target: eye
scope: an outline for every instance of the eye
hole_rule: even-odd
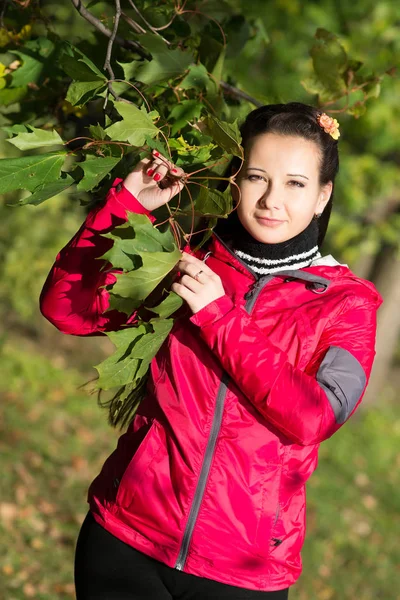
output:
[[[265,179],[261,176],[257,175],[252,174],[254,175],[248,175],[247,179],[251,181],[258,180],[260,180]]]
[[[293,180],[289,181],[289,183],[293,183],[302,188],[304,187],[304,184],[296,180]]]

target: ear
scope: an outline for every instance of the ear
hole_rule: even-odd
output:
[[[317,214],[321,214],[325,208],[330,199],[333,187],[333,185],[332,181],[329,181],[329,182],[321,187],[321,190],[318,199],[315,213]]]

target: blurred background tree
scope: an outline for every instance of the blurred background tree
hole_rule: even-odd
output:
[[[397,1],[323,0],[302,3],[298,0],[257,0],[163,1],[159,2],[120,0],[125,15],[118,33],[121,38],[132,41],[141,33],[163,26],[176,13],[172,37],[190,39],[207,71],[222,83],[220,92],[209,88],[204,98],[227,122],[242,117],[257,104],[300,101],[320,106],[339,121],[341,166],[335,191],[335,207],[323,251],[348,264],[357,275],[373,280],[385,298],[380,310],[376,361],[363,409],[339,434],[321,446],[321,468],[310,480],[308,535],[304,553],[305,573],[291,594],[301,600],[400,598],[395,581],[400,561],[396,532],[400,533],[398,507],[400,415],[394,401],[399,383],[400,283],[399,231],[400,227],[400,112],[399,103],[400,21]],[[80,227],[92,195],[72,188],[37,206],[18,206],[29,197],[25,190],[4,193],[0,211],[2,280],[0,288],[1,334],[3,374],[0,390],[4,399],[0,422],[5,492],[0,502],[1,554],[0,597],[15,599],[31,597],[47,599],[73,597],[72,560],[75,539],[86,509],[85,489],[115,445],[116,433],[107,427],[104,414],[77,386],[93,375],[92,366],[111,353],[109,339],[63,336],[42,318],[37,307],[40,290],[57,253]],[[87,135],[89,126],[104,122],[104,88],[85,105],[64,100],[72,79],[62,70],[53,53],[60,39],[72,43],[102,70],[108,42],[103,28],[114,29],[115,2],[88,1],[85,6],[96,21],[94,27],[78,12],[76,0],[2,0],[0,10],[0,158],[20,157],[22,152],[6,141],[17,124],[58,131],[64,140]],[[138,58],[133,49],[116,40],[112,59],[126,65],[116,72],[126,79],[130,63]],[[346,88],[360,88],[347,95],[338,83],[339,71],[352,75]],[[139,98],[126,84],[114,83],[115,90],[126,97]],[[94,194],[100,197],[111,180],[106,179]],[[14,544],[10,545],[10,535],[17,533]],[[173,90],[166,103],[173,104]],[[169,28],[158,32],[168,37]],[[163,85],[157,93],[167,93]]]

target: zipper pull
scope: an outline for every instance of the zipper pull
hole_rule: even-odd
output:
[[[251,299],[253,295],[257,292],[260,287],[262,287],[262,284],[260,278],[253,283],[251,288],[248,290],[244,296],[244,299],[247,300]]]

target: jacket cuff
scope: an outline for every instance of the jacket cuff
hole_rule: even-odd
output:
[[[126,209],[132,212],[139,214],[144,214],[150,217],[151,212],[140,203],[136,198],[123,184],[123,179],[117,178],[113,181],[112,188],[114,188],[115,199]]]
[[[212,324],[220,319],[234,308],[234,304],[231,298],[225,294],[205,306],[189,318],[189,321],[195,325],[201,327]]]

